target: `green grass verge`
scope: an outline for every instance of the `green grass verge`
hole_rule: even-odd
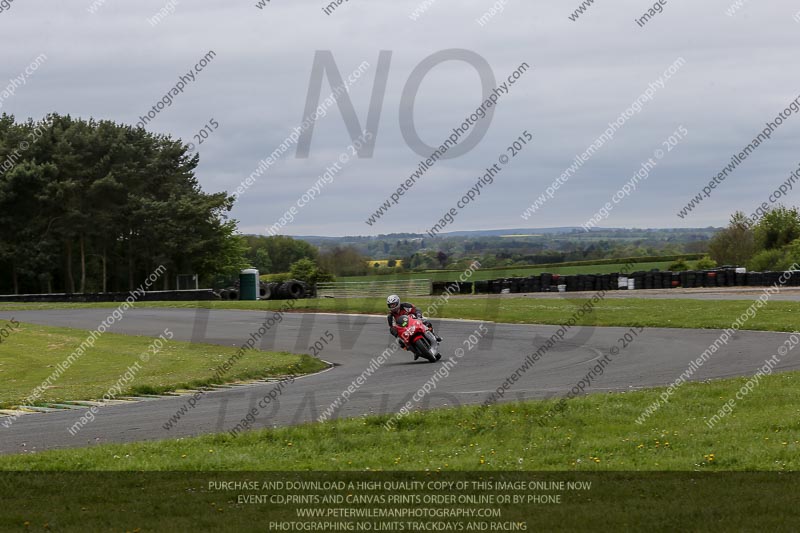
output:
[[[200,471],[299,470],[337,471],[356,470],[474,471],[493,470],[553,471],[791,471],[800,469],[800,410],[796,401],[800,393],[800,371],[765,376],[758,387],[738,402],[733,412],[710,429],[705,424],[742,386],[747,378],[726,379],[704,383],[689,383],[678,389],[669,403],[639,426],[635,420],[663,389],[652,389],[626,393],[600,393],[568,400],[566,408],[541,427],[537,422],[557,400],[503,404],[486,408],[466,407],[413,413],[401,419],[395,430],[384,429],[389,414],[244,433],[237,437],[224,434],[177,440],[116,445],[0,457],[0,470],[62,470]]]
[[[602,299],[592,312],[576,320],[578,325],[611,326],[633,326],[714,329],[728,328],[753,302],[749,300],[693,300],[679,299],[671,300],[631,299]],[[563,324],[570,320],[587,299],[485,298],[461,298],[453,297],[447,304],[439,306],[436,318],[458,318],[522,324]],[[771,302],[745,323],[743,329],[771,331],[794,331],[798,324],[797,316],[800,311],[800,302],[783,302]],[[385,313],[385,305],[382,299],[363,298],[346,300],[332,299],[299,300],[295,309],[326,312]],[[411,299],[423,312],[437,299],[428,297]]]
[[[579,319],[578,324],[585,325],[625,327],[635,325],[654,327],[714,329],[728,328],[752,304],[753,300],[723,300],[608,298],[598,303],[593,312]],[[438,307],[438,313],[430,313],[435,318],[458,318],[524,324],[565,324],[586,300],[573,298],[555,299],[512,297],[452,297],[449,302]],[[797,329],[800,302],[772,301],[746,322],[742,329],[773,331],[793,331]],[[294,310],[301,311],[383,314],[386,310],[384,300],[380,298],[323,299],[296,300]],[[243,310],[276,310],[286,305],[283,301],[219,301],[215,302],[151,302],[136,304],[139,307],[192,308],[208,306],[214,309]],[[114,303],[94,304],[0,304],[0,310],[46,309],[100,307],[117,307]],[[424,312],[437,298],[421,297],[411,299]]]
[[[140,363],[141,368],[122,394],[140,393],[155,394],[181,388],[197,387],[222,382],[317,371],[325,367],[325,363],[306,355],[301,356],[284,352],[265,352],[247,349],[228,374],[219,379],[215,378],[215,368],[237,353],[239,348],[170,340],[154,355],[147,349],[155,339],[149,337],[131,336],[107,333],[99,338],[92,349],[76,360],[53,385],[42,394],[39,403],[100,398],[144,352],[150,355],[149,361]],[[87,337],[87,332],[70,328],[50,327],[21,323],[13,333],[0,344],[0,405],[5,407],[17,405],[56,370],[56,366],[73,353]]]

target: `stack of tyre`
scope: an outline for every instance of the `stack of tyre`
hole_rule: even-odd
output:
[[[279,300],[292,299],[301,299],[309,296],[310,292],[308,284],[302,281],[296,280],[288,280],[285,282],[281,283],[272,291],[268,299],[275,299]]]
[[[547,273],[520,278],[505,278],[476,281],[473,286],[475,294],[494,294],[526,292],[583,291],[602,291],[622,289],[653,289],[752,286],[769,286],[778,283],[793,287],[800,286],[800,271],[790,276],[783,272],[748,272],[742,267],[724,266],[719,268],[710,270],[673,272],[669,271],[638,271],[626,273],[562,275]],[[436,287],[448,285],[443,282],[437,282]],[[470,293],[462,288],[461,293]]]
[[[441,295],[445,293],[454,294],[471,294],[473,291],[473,282],[459,282],[455,281],[451,282],[443,281],[432,281],[432,295]]]
[[[261,281],[259,284],[259,299],[264,300],[272,300],[301,299],[313,296],[313,289],[306,282],[297,280],[288,280],[284,282],[265,282]],[[220,291],[220,298],[223,300],[239,300],[239,288],[237,282],[233,286]]]
[[[239,291],[238,287],[229,287],[220,291],[219,295],[222,300],[239,300]]]

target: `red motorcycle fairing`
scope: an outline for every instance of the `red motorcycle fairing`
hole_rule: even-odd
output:
[[[429,330],[427,326],[419,319],[411,315],[401,315],[395,319],[395,327],[399,338],[403,341],[404,347],[407,351],[411,351],[433,362],[440,357],[437,353],[438,349],[436,341],[432,334],[428,334]],[[416,342],[421,338],[424,338],[423,349],[420,349]]]
[[[399,337],[404,341],[406,345],[412,344],[419,336],[423,336],[427,330],[427,328],[422,321],[411,315],[399,315],[395,320],[395,325]]]

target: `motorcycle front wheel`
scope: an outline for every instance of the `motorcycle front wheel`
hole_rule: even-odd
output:
[[[419,354],[430,362],[434,363],[437,359],[432,353],[430,343],[423,337],[421,337],[415,341],[415,347]]]

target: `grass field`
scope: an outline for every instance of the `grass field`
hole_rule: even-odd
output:
[[[113,334],[107,333],[98,339],[91,351],[77,359],[41,396],[39,403],[100,398],[137,361],[141,366],[123,393],[155,394],[180,388],[203,386],[208,384],[316,371],[325,367],[324,363],[315,358],[285,353],[246,350],[230,372],[215,380],[215,368],[237,353],[239,348],[168,340],[160,351],[149,350],[154,338]],[[87,337],[87,332],[68,328],[48,327],[21,323],[14,332],[0,344],[0,407],[16,406],[56,370],[57,366],[73,353]],[[148,362],[140,361],[140,354],[148,354]]]
[[[744,471],[751,470],[788,471],[800,469],[800,372],[792,372],[765,377],[755,390],[738,402],[733,412],[710,429],[704,422],[743,386],[745,378],[686,384],[673,395],[669,403],[640,425],[634,422],[646,406],[655,401],[662,389],[588,395],[569,400],[564,411],[549,419],[543,428],[537,422],[556,401],[532,401],[487,407],[467,407],[413,413],[400,420],[396,430],[384,429],[389,414],[277,429],[252,431],[236,437],[226,434],[168,441],[99,446],[89,448],[0,457],[0,470],[82,470],[181,471],[315,470],[320,471],[359,470],[469,471],[510,470],[547,471]]]
[[[639,299],[626,298],[622,299],[606,299],[599,302],[593,312],[579,319],[577,324],[601,326],[632,326],[713,329],[727,328],[752,304],[752,300]],[[445,304],[439,305],[437,313],[427,313],[433,318],[457,318],[526,324],[565,324],[586,300],[573,298],[545,299],[514,297],[453,297]],[[743,329],[774,331],[792,331],[797,330],[800,302],[782,301],[771,301],[743,325]],[[386,310],[383,298],[353,298],[349,299],[313,299],[297,300],[294,310],[305,311],[384,314]],[[213,302],[151,302],[135,304],[140,307],[194,308],[200,306],[208,306],[214,309],[249,310],[279,309],[286,304],[281,301],[217,301]],[[116,303],[84,304],[16,304],[0,303],[0,311],[97,307],[117,307]],[[424,312],[436,299],[430,296],[411,299]]]
[[[583,274],[602,274],[620,272],[626,263],[619,263],[615,264],[593,264],[578,266],[523,267],[498,270],[476,270],[469,281],[496,279],[514,277],[524,277],[545,272],[564,275]],[[336,281],[382,281],[416,279],[429,279],[433,281],[456,281],[462,272],[441,272],[431,271],[429,272],[386,275],[369,274],[362,276],[351,276],[339,277]],[[634,270],[648,271],[652,269],[666,270],[673,261],[647,262],[635,264]],[[696,261],[688,261],[689,266],[693,267]]]

